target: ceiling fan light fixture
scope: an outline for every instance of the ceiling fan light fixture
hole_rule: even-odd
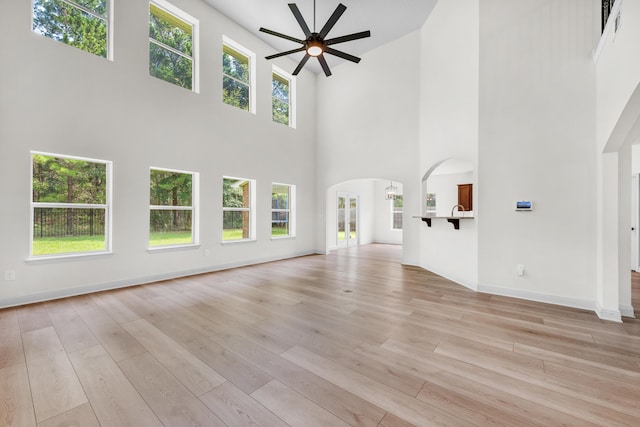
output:
[[[317,57],[321,55],[324,51],[324,47],[322,43],[318,41],[311,41],[307,43],[307,47],[306,51],[310,56]]]

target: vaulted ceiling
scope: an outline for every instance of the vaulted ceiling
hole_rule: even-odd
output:
[[[373,35],[369,38],[353,41],[336,46],[336,48],[357,56],[416,30],[424,24],[438,0],[316,0],[316,30],[319,31],[338,5],[342,2],[348,9],[328,35],[336,37],[366,30],[370,30]],[[259,32],[259,28],[263,27],[301,39],[305,38],[287,3],[296,3],[311,30],[314,25],[313,0],[203,0],[274,48],[273,53],[290,50],[300,46],[292,42]],[[320,73],[321,69],[316,60],[307,62],[306,68],[316,73]],[[331,68],[345,61],[330,55],[325,55]],[[302,58],[303,53],[289,56],[296,63]]]

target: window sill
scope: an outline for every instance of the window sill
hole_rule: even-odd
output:
[[[176,251],[183,250],[189,250],[196,249],[200,248],[200,244],[188,244],[184,245],[179,245],[163,246],[151,247],[147,248],[147,252],[152,253],[156,253]]]
[[[102,251],[98,252],[76,253],[53,254],[51,255],[31,256],[27,257],[25,261],[30,263],[31,262],[43,262],[50,261],[71,260],[80,259],[88,257],[92,257],[109,255],[113,255],[113,251]]]
[[[271,239],[272,241],[277,240],[288,240],[295,239],[296,236],[272,236]]]
[[[247,243],[255,243],[256,241],[256,239],[242,239],[238,240],[234,240],[222,241],[221,244],[224,245],[229,245]]]

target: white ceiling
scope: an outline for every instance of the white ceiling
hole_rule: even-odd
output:
[[[420,28],[425,22],[438,0],[316,0],[316,30],[320,31],[340,2],[348,8],[327,36],[331,38],[368,30],[372,33],[372,37],[335,45],[336,49],[358,56]],[[313,33],[313,0],[203,0],[240,25],[263,40],[274,48],[274,53],[290,50],[300,46],[295,43],[257,31],[262,27],[304,40],[304,35],[287,4],[295,2],[308,25]],[[322,72],[318,62],[313,57],[304,67],[316,73]],[[345,61],[330,55],[325,55],[331,68]],[[303,53],[288,56],[296,62],[303,58]]]

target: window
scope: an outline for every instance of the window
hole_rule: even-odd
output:
[[[111,59],[111,27],[110,22],[111,0],[33,0],[32,28],[34,32],[41,35],[102,57]]]
[[[426,193],[426,213],[429,214],[435,214],[436,212],[436,193]]]
[[[150,168],[150,221],[149,248],[192,245],[198,244],[197,222],[198,174],[193,172],[178,171],[166,169]]]
[[[255,181],[241,178],[223,177],[223,226],[222,241],[255,240],[255,221],[254,210],[255,200],[254,191]]]
[[[150,4],[149,37],[149,71],[150,75],[182,87],[198,92],[197,58],[198,52],[198,31],[199,21],[172,5],[162,0],[153,0]]]
[[[223,52],[222,56],[223,64],[223,102],[225,103],[253,113],[255,112],[255,100],[253,95],[255,84],[255,54],[247,50],[224,36],[223,41]]]
[[[391,200],[392,218],[392,229],[397,230],[402,230],[403,226],[403,195],[397,195],[396,198]]]
[[[295,128],[295,79],[279,68],[273,65],[272,80],[272,115],[273,121],[279,123]]]
[[[106,253],[111,251],[110,231],[111,227],[111,162],[91,159],[35,152],[31,152],[32,157],[31,250],[31,257],[61,256],[73,254]]]
[[[272,222],[271,231],[272,237],[295,237],[295,221],[293,216],[295,203],[295,186],[284,184],[272,183]]]

